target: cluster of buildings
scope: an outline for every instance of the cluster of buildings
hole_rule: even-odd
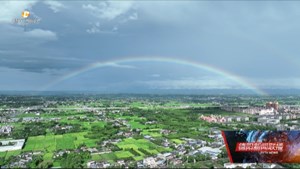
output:
[[[268,102],[264,105],[266,106],[257,106],[253,107],[247,106],[231,106],[225,105],[221,107],[224,110],[232,112],[239,112],[246,113],[254,115],[271,115],[278,114],[279,112],[279,103],[277,102]]]
[[[52,129],[52,131],[68,131],[72,129],[74,127],[71,125],[67,125],[65,126],[57,124],[58,125],[55,125]]]
[[[171,164],[173,165],[177,164],[177,165],[182,163],[182,160],[178,158],[176,158],[176,154],[172,153],[165,153],[161,154],[157,154],[157,155],[153,157],[149,157],[144,159],[143,160],[138,162],[137,165],[138,168],[163,168],[167,167]]]
[[[235,121],[236,122],[244,122],[249,121],[249,117],[245,116],[228,116],[214,115],[210,115],[206,116],[202,115],[201,114],[200,119],[208,122],[218,123],[222,123],[233,122]]]
[[[26,152],[21,154],[17,156],[16,157],[14,161],[7,165],[3,166],[0,167],[2,168],[28,168],[27,165],[27,164],[33,160],[34,156],[42,154],[43,153],[39,151],[37,152]]]
[[[208,137],[213,139],[213,142],[208,142],[203,140],[190,138],[181,138],[182,143],[175,143],[168,139],[164,139],[161,146],[169,147],[171,146],[175,148],[170,152],[160,153],[156,155],[150,156],[141,160],[134,164],[137,168],[167,168],[165,167],[180,165],[184,163],[183,156],[195,156],[199,154],[208,155],[212,159],[217,159],[219,154],[221,153],[221,150],[224,146],[223,139],[220,131],[216,130],[211,130],[211,131]],[[95,168],[122,167],[128,167],[133,161],[119,160],[115,163],[111,163],[106,161],[98,161],[92,160],[87,163],[87,168]],[[107,140],[102,143],[102,147],[104,147],[109,143],[115,144],[122,140],[117,139],[115,140]],[[95,152],[89,151],[93,154],[99,154],[108,153],[112,151],[102,152]],[[144,136],[144,138],[153,141],[155,138],[148,136]]]
[[[272,108],[276,111],[278,111],[279,107],[279,103],[277,101],[275,102],[267,102],[266,105],[267,110],[268,109],[272,109]]]
[[[277,164],[267,163],[224,163],[224,168],[283,168],[283,167]]]
[[[212,160],[218,159],[218,155],[222,152],[221,150],[224,146],[223,140],[221,134],[216,132],[212,132],[210,136],[216,141],[212,142],[207,142],[202,140],[189,138],[183,138],[180,140],[184,140],[182,144],[172,145],[176,148],[171,152],[165,153],[156,155],[156,156],[146,158],[143,160],[138,162],[137,167],[140,168],[164,168],[169,166],[170,165],[175,165],[173,166],[179,165],[186,162],[182,160],[183,155],[192,156],[199,155],[197,154],[208,155]]]
[[[18,118],[13,118],[1,117],[0,119],[0,123],[13,123],[18,121],[20,119]]]
[[[189,153],[189,155],[205,154],[210,156],[212,160],[213,159],[214,160],[218,158],[218,156],[221,152],[222,151],[218,148],[206,147],[202,147]]]
[[[28,123],[35,122],[50,121],[55,121],[57,122],[62,119],[58,117],[47,118],[37,117],[31,117],[15,118],[11,118],[1,117],[0,119],[0,123],[10,123],[21,122]]]
[[[260,116],[257,118],[257,122],[252,122],[252,123],[263,126],[271,126],[276,127],[277,130],[296,130],[300,129],[300,127],[297,119],[299,119],[300,118],[300,114],[284,114],[282,115],[274,115],[264,116]]]
[[[90,161],[88,162],[87,163],[87,168],[106,168],[111,167],[111,164],[108,162],[100,162],[94,161]]]
[[[300,129],[300,127],[298,124],[298,120],[296,120],[300,118],[300,106],[293,106],[285,105],[279,106],[279,104],[276,100],[275,102],[268,102],[263,106],[257,106],[253,107],[245,106],[229,106],[227,105],[222,107],[222,109],[230,111],[247,113],[253,115],[254,119],[258,119],[256,120],[249,121],[249,118],[244,120],[246,122],[247,120],[249,124],[252,124],[262,126],[267,126],[276,128],[278,130],[296,130]],[[201,117],[207,121],[212,122],[233,122],[233,120],[230,120],[231,116],[227,117],[213,116],[211,117]],[[242,120],[235,119],[236,123],[237,122]]]

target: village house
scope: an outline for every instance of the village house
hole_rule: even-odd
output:
[[[149,158],[145,158],[143,161],[143,166],[153,168],[157,167],[157,164],[155,159],[153,158],[155,157],[147,157]]]
[[[102,162],[91,161],[87,162],[87,168],[107,168],[111,166],[111,164],[107,162]]]
[[[0,135],[3,134],[10,135],[12,131],[13,127],[11,126],[4,126],[0,127]]]

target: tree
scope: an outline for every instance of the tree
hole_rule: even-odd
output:
[[[72,152],[71,153],[64,155],[62,160],[61,161],[61,167],[64,168],[81,168],[85,167],[83,165],[85,159],[89,159],[91,157],[89,153],[87,152],[82,152],[78,153]]]
[[[44,161],[38,165],[37,168],[51,168],[53,165],[52,161]]]
[[[42,156],[34,156],[31,162],[30,161],[27,165],[28,168],[37,168],[38,165],[43,162],[43,160]]]
[[[83,159],[80,157],[81,156],[75,153],[71,153],[67,155],[65,159],[62,160],[61,165],[62,168],[83,168],[82,163],[83,163]]]

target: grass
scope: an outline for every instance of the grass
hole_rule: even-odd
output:
[[[129,123],[131,127],[131,128],[136,129],[142,129],[146,127],[146,126],[138,122],[132,121],[129,122]]]
[[[159,153],[162,152],[170,151],[171,149],[166,148],[156,145],[153,143],[147,140],[143,139],[138,139],[128,138],[126,139],[125,139],[121,142],[117,143],[117,146],[124,150],[108,153],[104,154],[100,154],[92,155],[92,160],[99,161],[114,161],[123,159],[132,158],[136,161],[139,161],[143,159],[146,155],[137,149],[142,149],[147,152],[154,155]],[[139,155],[136,156],[126,149],[130,149],[133,148]]]
[[[144,103],[136,101],[136,102],[131,103],[130,106],[132,107],[136,107],[136,108],[140,107],[144,107],[145,106]]]
[[[99,161],[114,161],[124,159],[130,158],[130,157],[134,158],[134,155],[128,151],[115,151],[117,152],[113,152],[104,154],[100,154],[92,155],[92,160]]]
[[[126,139],[125,139],[121,142],[118,143],[117,146],[122,149],[130,149],[132,148],[140,154],[142,155],[140,156],[145,156],[142,152],[138,150],[139,148],[143,149],[148,152],[154,155],[155,154],[157,154],[161,152],[169,151],[172,149],[165,148],[157,145],[145,139],[139,139],[137,140],[132,138],[128,138]]]
[[[117,158],[115,154],[113,153],[108,153],[99,155],[101,157],[98,157],[102,160],[107,161],[113,161],[117,160]]]
[[[74,143],[75,137],[66,135],[65,137],[65,135],[61,138],[56,138],[56,150],[74,149],[75,147]]]
[[[102,155],[97,154],[96,155],[92,155],[92,160],[99,161],[102,159],[101,156]]]
[[[44,160],[52,160],[53,154],[55,153],[45,153],[43,157]]]
[[[132,158],[136,161],[140,161],[144,159],[144,157],[142,156],[137,156]]]
[[[128,151],[116,151],[118,152],[114,152],[115,156],[119,159],[124,159],[129,157],[133,157],[134,155]]]
[[[5,157],[7,152],[0,152],[0,158],[3,157]]]
[[[143,130],[142,133],[144,135],[150,135],[152,137],[160,137],[163,135],[160,133],[160,129],[156,130],[154,129],[151,129],[147,130]]]
[[[185,141],[178,139],[170,139],[176,144],[181,144],[185,142]]]
[[[14,151],[8,151],[6,154],[5,159],[7,159],[11,156],[15,156],[21,154],[21,150],[16,150]]]
[[[60,162],[58,161],[54,161],[53,163],[53,167],[60,167]]]

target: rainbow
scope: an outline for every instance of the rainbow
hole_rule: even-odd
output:
[[[210,65],[193,61],[179,59],[160,57],[130,57],[128,58],[124,58],[101,62],[96,62],[88,65],[76,70],[66,74],[59,78],[44,86],[40,89],[40,91],[44,91],[66,80],[77,76],[83,73],[97,68],[106,67],[116,66],[119,67],[131,68],[132,67],[126,65],[122,65],[122,64],[135,62],[154,62],[167,63],[171,63],[188,66],[203,70],[214,73],[221,76],[231,80],[239,84],[245,88],[251,90],[255,93],[261,95],[267,95],[264,91],[255,86],[255,85],[244,79],[227,71],[214,67]]]

